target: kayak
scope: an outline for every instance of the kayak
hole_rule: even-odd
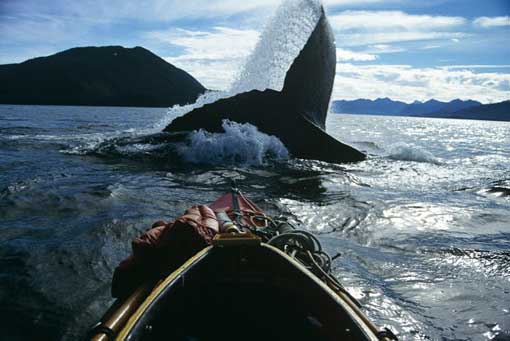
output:
[[[361,310],[359,304],[331,274],[331,258],[321,249],[319,241],[311,234],[297,229],[289,223],[267,215],[234,187],[231,191],[208,206],[216,215],[219,228],[210,242],[164,278],[152,278],[141,284],[127,296],[116,301],[90,333],[90,340],[303,340],[396,340],[395,336],[389,329],[378,329]]]

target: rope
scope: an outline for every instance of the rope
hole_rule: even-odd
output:
[[[237,201],[237,196],[242,194],[233,183],[232,192],[234,203],[233,211],[240,228],[248,230],[252,233],[258,235],[266,243],[279,249],[299,262],[323,281],[332,289],[337,291],[337,295],[344,295],[351,301],[350,305],[355,311],[358,310],[357,315],[365,321],[369,327],[375,334],[379,340],[397,340],[396,336],[389,329],[379,330],[361,311],[361,304],[343,286],[335,277],[332,273],[332,262],[342,254],[338,253],[332,258],[323,250],[320,242],[316,236],[307,231],[299,229],[282,217],[274,218],[268,216],[257,209],[249,210],[240,208]],[[243,218],[249,221],[251,225],[246,225],[242,223]],[[265,222],[262,226],[256,222]]]
[[[314,235],[307,231],[301,230],[295,230],[293,231],[277,235],[270,239],[267,243],[280,249],[288,254],[292,257],[298,259],[300,262],[317,275],[319,275],[323,272],[327,274],[331,272],[331,267],[332,261],[330,256],[322,250],[322,247],[319,241]],[[319,268],[322,271],[318,271]]]
[[[331,274],[332,259],[327,253],[323,251],[320,241],[311,233],[307,231],[298,229],[295,226],[284,219],[272,218],[263,213],[252,210],[239,208],[234,204],[234,213],[240,228],[246,229],[262,238],[263,241],[278,248],[297,260],[319,277],[324,277],[327,275],[332,280],[335,278]],[[242,217],[250,221],[251,225],[242,224]],[[263,221],[263,225],[257,223]],[[337,280],[336,284],[341,287]],[[337,254],[335,259],[341,254]]]

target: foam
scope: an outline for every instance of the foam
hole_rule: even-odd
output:
[[[267,135],[261,132],[254,126],[250,124],[240,124],[226,120],[224,120],[222,126],[225,132],[223,133],[212,133],[202,130],[195,131],[189,134],[187,143],[183,143],[176,145],[176,149],[179,155],[186,161],[191,163],[210,164],[219,164],[230,163],[245,165],[259,165],[263,164],[268,160],[276,160],[287,159],[289,155],[288,151],[280,140],[274,136]]]
[[[398,143],[389,147],[389,152],[388,157],[394,160],[409,161],[429,163],[436,164],[440,164],[440,162],[434,155],[427,151],[419,147],[410,145],[403,143]]]
[[[176,105],[168,109],[167,114],[160,120],[156,123],[148,133],[154,133],[162,130],[174,119],[178,117],[182,116],[196,108],[198,108],[210,103],[212,103],[222,98],[229,97],[230,93],[225,91],[208,91],[203,94],[197,98],[197,99],[194,103],[185,105]]]

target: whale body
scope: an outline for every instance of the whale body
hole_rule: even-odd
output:
[[[249,123],[257,126],[260,131],[278,137],[294,157],[335,163],[354,162],[364,160],[365,154],[337,140],[325,132],[325,125],[336,69],[336,50],[333,33],[322,7],[321,16],[305,45],[286,73],[283,88],[280,92],[272,89],[247,91],[197,108],[184,115],[173,120],[163,131],[170,132],[179,132],[203,129],[210,132],[223,132],[222,123],[224,119],[241,123]]]

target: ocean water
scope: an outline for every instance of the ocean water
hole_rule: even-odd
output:
[[[109,292],[112,273],[116,265],[130,253],[130,240],[156,220],[175,218],[191,205],[210,202],[229,189],[230,180],[235,179],[246,194],[270,213],[286,215],[318,235],[328,252],[343,254],[334,263],[334,274],[362,304],[366,313],[377,325],[390,327],[403,340],[472,340],[509,339],[510,332],[510,123],[497,122],[373,116],[329,115],[328,133],[369,153],[368,161],[341,165],[293,159],[278,139],[261,133],[254,126],[225,122],[225,134],[194,133],[189,136],[159,134],[162,124],[170,119],[166,109],[29,106],[0,105],[0,334],[4,340],[74,340],[81,337],[112,303]]]

